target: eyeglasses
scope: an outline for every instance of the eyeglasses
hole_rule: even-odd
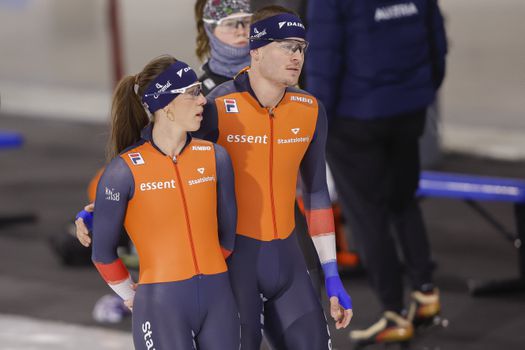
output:
[[[204,22],[208,24],[212,24],[231,32],[236,31],[240,24],[243,29],[249,28],[252,18],[252,14],[242,14],[238,15],[235,15],[222,18],[218,20],[208,19],[203,19]]]
[[[287,54],[291,56],[297,51],[301,54],[304,54],[309,46],[309,42],[305,40],[283,39],[270,39],[250,37],[249,40],[260,40],[265,41],[276,42],[279,48],[283,50]]]
[[[200,82],[196,82],[186,87],[158,92],[143,95],[145,96],[143,97],[150,97],[152,96],[156,98],[160,95],[171,94],[184,94],[194,98],[198,97],[201,94],[202,90],[202,83]]]

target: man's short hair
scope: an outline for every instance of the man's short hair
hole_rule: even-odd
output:
[[[295,12],[289,9],[282,6],[276,5],[268,5],[270,6],[265,6],[259,9],[253,13],[252,19],[252,23],[255,23],[259,21],[279,14],[286,13],[295,15],[298,17],[300,16]]]

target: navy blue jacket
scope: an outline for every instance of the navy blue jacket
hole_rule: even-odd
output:
[[[432,103],[445,74],[445,58],[447,46],[443,20],[436,0],[310,0],[308,11],[308,32],[307,37],[310,42],[306,62],[306,72],[307,90],[324,103],[329,118],[337,117],[361,119],[367,120],[388,117],[426,107]]]

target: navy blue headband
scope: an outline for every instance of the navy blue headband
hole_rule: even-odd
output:
[[[179,89],[186,87],[194,83],[198,80],[197,76],[193,69],[185,63],[181,61],[177,61],[165,70],[150,82],[142,97],[142,101],[145,106],[152,114],[156,111],[165,107],[179,94],[176,93],[166,93],[167,91]]]
[[[251,24],[250,29],[250,49],[256,49],[270,43],[267,39],[284,39],[294,37],[305,39],[306,35],[305,27],[298,16],[286,13],[282,13],[256,22]]]

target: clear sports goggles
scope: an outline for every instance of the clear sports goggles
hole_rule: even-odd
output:
[[[161,92],[157,92],[148,94],[145,94],[144,97],[159,96],[159,95],[172,94],[185,94],[189,95],[193,97],[196,97],[200,95],[202,91],[202,83],[200,82],[197,82],[185,87],[177,89],[167,90]]]
[[[236,29],[240,23],[244,28],[248,28],[250,26],[252,17],[252,13],[239,13],[235,14],[219,19],[220,20],[208,19],[204,18],[203,21],[208,24],[219,26],[223,26],[227,28]]]

